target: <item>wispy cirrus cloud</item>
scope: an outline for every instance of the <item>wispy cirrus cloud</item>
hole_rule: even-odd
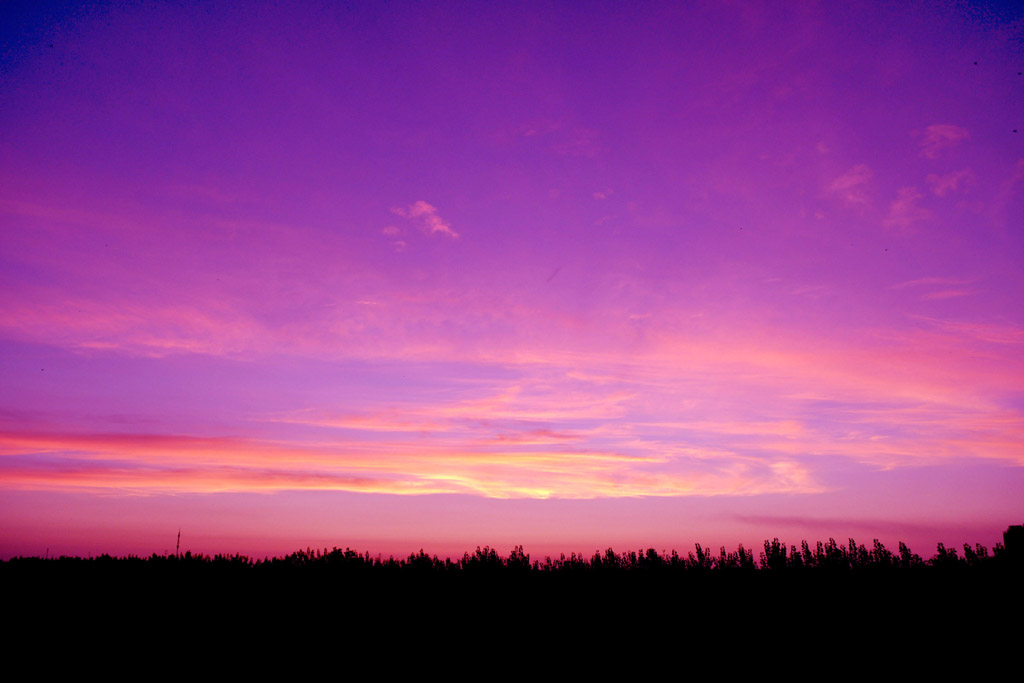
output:
[[[940,300],[971,295],[975,291],[962,287],[973,282],[972,280],[956,278],[932,277],[925,277],[903,282],[890,286],[889,289],[898,290],[911,288],[916,289],[938,288],[920,294],[920,300]]]
[[[428,234],[438,233],[451,238],[458,238],[459,234],[452,229],[449,223],[441,218],[436,207],[422,200],[418,200],[405,209],[398,207],[391,209],[392,213],[416,221],[424,232]]]
[[[941,300],[966,296],[973,294],[972,291],[960,289],[947,289],[923,294],[922,293],[921,300]]]
[[[627,455],[586,449],[562,450],[506,450],[517,444],[497,442],[492,449],[412,447],[386,458],[369,444],[359,448],[344,443],[290,444],[242,439],[199,439],[181,436],[44,433],[7,431],[0,433],[0,481],[6,489],[122,491],[134,493],[323,490],[401,494],[458,493],[497,498],[579,498],[777,493],[820,490],[798,464],[696,461],[673,465],[667,457]]]
[[[182,352],[215,355],[231,355],[252,351],[265,344],[272,336],[267,329],[245,313],[224,306],[154,305],[141,301],[99,301],[91,299],[73,299],[38,301],[26,298],[0,304],[0,332],[12,338],[36,341],[43,340],[48,344],[78,349],[115,350],[155,358]]]
[[[826,193],[849,205],[856,206],[866,206],[870,204],[869,185],[873,177],[873,171],[865,164],[857,164],[830,182],[826,188]]]
[[[1019,326],[946,320],[918,315],[914,319],[920,320],[952,334],[988,343],[1003,344],[1024,344],[1024,327]]]
[[[1024,418],[998,401],[1001,393],[1015,390],[1019,368],[950,352],[977,344],[977,336],[1020,344],[1020,332],[938,323],[913,338],[892,340],[883,345],[829,348],[785,342],[752,344],[744,339],[773,339],[768,331],[726,339],[697,340],[691,335],[662,336],[650,349],[625,355],[613,351],[575,352],[537,346],[529,357],[463,360],[466,376],[421,394],[367,396],[332,390],[336,406],[314,398],[306,408],[287,410],[239,425],[238,433],[254,433],[253,423],[261,423],[260,437],[200,437],[187,434],[72,432],[28,426],[13,418],[0,435],[0,452],[11,457],[0,474],[0,487],[133,491],[245,491],[320,490],[389,493],[458,493],[497,498],[575,498],[732,495],[821,492],[819,460],[838,457],[879,467],[911,466],[958,458],[1019,461]],[[392,379],[379,375],[379,382],[405,386],[406,371],[425,372],[424,361],[397,362]],[[944,278],[922,278],[896,286],[907,288],[941,284]],[[455,357],[435,359],[450,377]],[[969,377],[973,392],[963,391]]]
[[[890,286],[890,289],[901,289],[925,286],[951,286],[968,284],[972,281],[958,278],[936,277],[932,276],[906,281]]]
[[[391,246],[397,251],[403,251],[407,246],[407,241],[398,238],[402,231],[396,226],[390,225],[380,230],[380,233],[389,239]]]
[[[970,169],[964,169],[943,175],[934,174],[928,174],[927,181],[933,193],[940,197],[950,193],[956,192],[969,185],[974,183],[974,175]]]
[[[931,159],[936,159],[942,151],[963,141],[969,139],[970,135],[967,129],[951,124],[934,124],[927,127],[921,135],[921,156]]]
[[[932,218],[932,211],[918,205],[918,201],[924,197],[915,187],[903,187],[898,191],[897,196],[890,204],[889,211],[883,223],[887,227],[905,231],[911,228],[915,224]]]
[[[509,433],[503,432],[493,437],[493,441],[499,443],[510,443],[535,445],[542,444],[563,443],[580,440],[582,436],[578,434],[553,432],[551,429],[541,428],[524,431],[513,432]]]
[[[990,206],[986,208],[986,212],[995,219],[998,224],[1003,224],[1012,219],[1011,205],[1016,201],[1024,182],[1024,158],[1019,158],[1010,171],[998,185],[998,189]]]

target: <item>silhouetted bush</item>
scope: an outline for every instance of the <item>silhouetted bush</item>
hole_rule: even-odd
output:
[[[901,542],[895,554],[875,538],[870,550],[851,539],[844,546],[831,539],[812,546],[806,541],[790,546],[775,538],[765,542],[756,562],[753,553],[740,545],[734,552],[722,547],[716,556],[698,543],[685,557],[674,551],[662,554],[652,548],[617,553],[610,547],[589,557],[575,553],[533,561],[520,545],[504,557],[488,545],[453,560],[419,551],[404,558],[384,558],[346,548],[298,550],[282,557],[255,559],[242,555],[214,555],[192,554],[113,557],[107,554],[92,558],[61,557],[53,559],[18,557],[0,563],[0,578],[8,585],[36,585],[79,590],[89,586],[117,590],[119,586],[137,585],[177,595],[190,590],[247,590],[262,582],[293,582],[291,590],[324,590],[340,593],[428,580],[433,589],[455,589],[460,585],[529,585],[532,589],[546,590],[554,586],[639,585],[645,583],[684,593],[696,586],[757,580],[761,586],[785,579],[787,585],[819,585],[845,577],[859,581],[905,580],[932,581],[941,577],[1020,576],[1021,568],[998,544],[992,554],[982,545],[964,545],[963,556],[939,543],[935,556],[925,561]]]

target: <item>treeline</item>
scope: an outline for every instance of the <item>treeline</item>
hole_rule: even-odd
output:
[[[669,553],[661,553],[652,548],[617,553],[611,548],[589,556],[575,553],[535,560],[518,545],[507,555],[501,555],[493,548],[481,547],[456,559],[439,557],[420,551],[403,558],[375,556],[346,548],[300,550],[281,557],[256,559],[243,555],[209,555],[192,553],[114,557],[106,554],[88,558],[63,556],[55,558],[17,557],[0,564],[10,570],[62,566],[66,567],[183,569],[238,570],[257,573],[265,571],[301,569],[369,573],[377,575],[400,574],[472,575],[487,574],[527,575],[634,573],[684,573],[690,575],[752,573],[934,572],[1000,568],[1017,564],[1001,543],[996,545],[991,554],[985,546],[964,544],[962,553],[939,542],[935,556],[925,560],[900,542],[895,553],[876,539],[870,548],[851,539],[844,545],[832,539],[812,546],[806,541],[788,546],[776,538],[764,543],[756,558],[753,551],[740,544],[734,552],[721,547],[717,553],[696,543],[695,550],[683,555],[674,550]]]
[[[18,624],[27,644],[39,633],[63,642],[91,642],[99,652],[114,640],[143,649],[176,642],[181,648],[273,652],[285,641],[306,652],[314,642],[322,653],[341,647],[354,657],[369,653],[419,651],[425,659],[443,651],[490,652],[497,660],[530,651],[555,656],[569,648],[585,658],[624,647],[656,654],[686,652],[688,657],[712,656],[722,663],[753,647],[776,655],[798,643],[802,652],[833,653],[837,658],[854,642],[877,648],[887,643],[902,643],[910,630],[933,650],[957,647],[968,638],[1010,652],[1017,641],[1015,632],[999,625],[1024,609],[1024,565],[1005,547],[964,546],[962,552],[941,546],[926,560],[902,544],[892,551],[876,540],[870,547],[853,542],[787,545],[774,538],[756,552],[743,546],[715,551],[696,545],[692,552],[614,551],[532,558],[520,545],[505,556],[486,546],[451,559],[420,551],[404,557],[384,557],[350,549],[307,549],[272,558],[191,553],[118,557],[19,557],[0,563],[0,593],[9,623]]]

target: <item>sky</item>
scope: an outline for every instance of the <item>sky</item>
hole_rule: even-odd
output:
[[[180,528],[182,551],[276,555],[311,546],[401,555],[417,550],[456,556],[479,545],[544,554],[762,543],[765,539],[905,542],[927,558],[937,544],[997,543],[1006,526],[1024,521],[1024,131],[1024,10],[1018,3],[612,2],[287,2],[5,2],[0,8],[0,555],[172,553]]]

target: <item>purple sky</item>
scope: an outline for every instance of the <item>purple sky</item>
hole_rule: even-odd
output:
[[[0,554],[166,552],[179,529],[193,551],[274,554],[312,545],[401,554],[417,549],[458,554],[479,544],[546,552],[755,543],[767,537],[904,541],[927,556],[937,542],[994,544],[1006,525],[1024,520],[1024,131],[1024,9],[977,3],[640,3],[324,3],[97,3],[11,3],[0,11]]]

